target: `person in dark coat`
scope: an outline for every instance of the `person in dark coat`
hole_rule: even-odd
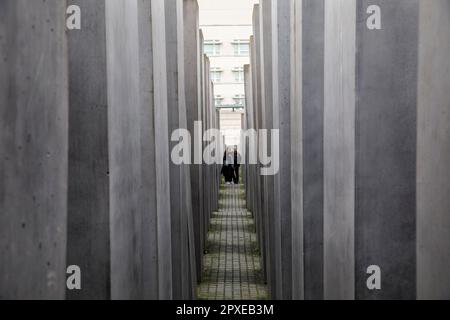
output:
[[[221,173],[224,177],[225,179],[225,183],[229,185],[230,184],[232,184],[235,178],[234,177],[234,170],[233,163],[231,159],[229,154],[226,151],[224,154],[223,165]]]
[[[234,152],[234,159],[233,163],[234,167],[233,166],[234,172],[234,182],[235,184],[239,184],[240,178],[240,170],[241,158],[239,153],[238,152],[237,147],[236,145]]]

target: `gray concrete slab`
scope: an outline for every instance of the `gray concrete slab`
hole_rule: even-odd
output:
[[[273,178],[274,185],[273,204],[274,216],[277,221],[279,229],[275,231],[275,235],[279,239],[279,248],[275,249],[280,251],[279,259],[281,278],[281,299],[286,300],[292,299],[292,236],[291,203],[291,89],[291,9],[291,0],[272,0],[272,40],[271,44],[272,58],[273,120],[272,127],[279,130],[279,140],[275,142],[277,144],[279,152],[279,172]]]
[[[155,130],[154,125],[155,121],[154,114],[153,65],[153,38],[151,1],[145,0],[138,0],[138,30],[139,52],[139,82],[140,90],[139,94],[140,104],[140,133],[141,155],[141,198],[140,202],[142,207],[142,258],[143,278],[142,282],[143,290],[143,298],[155,300],[159,298],[158,277],[158,252],[157,205],[156,168]]]
[[[303,24],[302,55],[303,83],[302,87],[303,117],[303,193],[304,235],[304,259],[305,275],[304,279],[305,299],[312,300],[323,299],[323,178],[323,153],[324,143],[323,137],[324,97],[324,0],[303,0]]]
[[[209,60],[205,53],[202,57],[202,111],[203,127],[204,131],[209,129],[208,113],[209,105],[209,93],[210,73]],[[209,203],[209,197],[208,188],[204,188],[203,195],[204,225],[209,227],[209,216],[211,213]],[[210,172],[209,165],[205,164],[203,170],[203,185],[207,186],[210,185]],[[207,237],[207,229],[202,240],[206,243]],[[204,142],[203,146],[206,147],[207,143]]]
[[[182,188],[181,192],[183,199],[182,205],[184,206],[186,223],[185,226],[187,234],[186,267],[185,279],[188,279],[184,289],[185,295],[185,299],[191,299],[195,298],[196,294],[197,279],[195,241],[193,216],[191,184],[191,173],[189,164],[184,164],[181,166],[182,180]],[[188,113],[186,97],[187,92],[186,87],[185,51],[184,30],[185,26],[184,19],[185,12],[184,8],[187,3],[183,0],[178,0],[177,5],[177,17],[178,23],[177,27],[178,39],[178,62],[179,66],[178,73],[178,81],[180,112],[180,128],[188,130]],[[198,19],[197,14],[193,13],[194,17],[188,18]]]
[[[81,30],[69,32],[70,90],[70,143],[68,253],[68,263],[80,266],[83,273],[84,286],[81,291],[68,291],[68,297],[72,299],[107,299],[111,297],[110,289],[111,283],[117,280],[110,275],[110,240],[110,215],[114,214],[114,208],[110,208],[110,182],[108,142],[108,109],[113,108],[112,103],[108,104],[107,87],[116,80],[112,77],[108,78],[107,67],[107,53],[115,53],[116,47],[107,52],[106,43],[106,18],[104,1],[86,1],[79,4],[87,14],[83,17]],[[167,115],[160,115],[155,107],[163,110],[167,108],[167,102],[160,102],[160,92],[166,92],[165,87],[154,89],[160,81],[166,79],[158,71],[159,65],[166,65],[159,58],[160,54],[153,51],[154,45],[161,51],[160,47],[164,42],[164,32],[159,32],[154,40],[152,26],[158,31],[165,19],[153,21],[153,17],[164,12],[163,8],[155,2],[153,6],[149,0],[137,0],[137,6],[129,10],[136,10],[138,24],[132,39],[138,43],[138,50],[132,53],[134,60],[139,62],[139,74],[132,74],[134,83],[138,83],[139,113],[134,114],[133,122],[139,119],[136,126],[140,132],[132,131],[129,137],[118,142],[116,148],[120,153],[128,141],[136,142],[139,138],[140,159],[133,159],[133,165],[140,167],[137,181],[139,188],[138,198],[127,196],[128,205],[138,209],[135,213],[136,226],[134,230],[123,229],[123,237],[136,237],[142,234],[142,242],[131,248],[139,258],[126,261],[142,278],[142,291],[135,295],[142,299],[171,298],[171,292],[166,285],[172,283],[165,270],[170,263],[166,253],[170,246],[170,229],[166,228],[170,221],[164,203],[170,203],[169,193],[165,189],[164,183],[158,182],[167,179],[168,167],[156,161],[157,154],[162,154],[166,163],[168,158],[167,131],[155,130],[155,123],[159,126],[163,123],[167,124]],[[135,90],[136,86],[124,87],[123,95]],[[109,64],[109,70],[115,69],[116,65]],[[129,247],[119,254],[128,254]],[[154,57],[159,61],[154,65]],[[110,130],[117,130],[115,126]]]
[[[173,299],[182,299],[184,296],[183,288],[185,288],[187,279],[183,276],[187,266],[184,245],[186,242],[187,237],[186,228],[186,220],[184,219],[181,190],[182,181],[181,174],[181,167],[170,161],[170,177],[171,211],[172,258],[173,288]],[[177,43],[178,39],[177,0],[165,1],[166,25],[167,83],[168,97],[168,118],[169,120],[168,133],[170,140],[174,130],[180,129],[180,112],[179,95],[181,91],[178,87],[179,83],[178,76],[179,65],[178,60],[178,47]],[[177,143],[169,142],[169,148],[170,152]]]
[[[245,147],[245,182],[247,202],[247,208],[252,212],[255,217],[255,222],[259,238],[260,234],[260,220],[255,209],[254,202],[255,192],[255,188],[257,181],[257,179],[255,175],[256,165],[249,163],[250,157],[250,153],[257,153],[256,145],[250,145],[248,138]],[[245,118],[245,125],[244,130],[254,130],[255,121],[254,116],[253,84],[252,79],[252,69],[250,64],[244,66],[245,92],[246,99]],[[255,50],[254,49],[253,45],[251,44],[251,51]],[[253,42],[253,37],[252,36],[249,43]]]
[[[252,116],[253,112],[253,97],[252,93],[251,70],[250,65],[246,64],[244,67],[244,78],[245,102],[245,106],[244,115],[245,117],[242,129],[247,130],[253,128],[253,120]],[[244,163],[242,167],[243,173],[244,185],[246,192],[246,206],[249,211],[253,213],[253,187],[255,182],[251,174],[251,170],[249,162],[249,155],[250,147],[248,142],[246,141],[243,147],[244,153],[242,156]],[[255,222],[256,226],[259,223]],[[252,39],[249,41],[252,42]]]
[[[69,205],[73,202],[73,209],[69,206],[69,231],[73,230],[73,234],[69,232],[69,259],[82,267],[84,278],[87,284],[82,291],[68,293],[73,298],[91,298],[104,299],[108,297],[110,284],[109,271],[109,183],[107,123],[108,108],[107,101],[107,81],[111,82],[115,79],[107,79],[106,60],[105,17],[105,5],[103,1],[79,3],[89,15],[84,16],[82,30],[69,33],[71,80],[71,172],[71,184],[73,191],[69,192]],[[134,248],[142,258],[142,294],[139,298],[154,299],[170,296],[165,289],[158,290],[158,271],[162,270],[161,278],[166,282],[171,282],[164,275],[165,266],[159,269],[159,257],[166,259],[158,253],[158,246],[167,247],[171,239],[158,239],[157,209],[158,188],[156,181],[156,148],[155,139],[159,136],[155,132],[153,76],[153,47],[151,2],[146,0],[139,0],[136,7],[138,28],[133,36],[137,36],[139,41],[139,50],[133,53],[139,62],[139,71],[137,80],[139,84],[139,135],[130,139],[140,139],[141,160],[146,166],[141,166],[139,210],[136,214],[141,223],[143,241],[140,247]],[[92,109],[97,112],[98,117],[92,117]],[[167,198],[167,192],[161,193]],[[102,193],[106,188],[106,194]]]
[[[199,98],[200,110],[200,114],[202,121],[202,132],[204,136],[206,129],[205,98],[206,94],[205,85],[205,71],[206,63],[203,44],[204,42],[204,38],[202,30],[200,30],[199,39],[201,45],[200,48],[200,55],[199,84],[200,94]],[[206,244],[207,238],[208,229],[208,225],[206,224],[208,212],[204,195],[207,188],[205,187],[202,189],[201,198],[202,203],[201,205],[202,209],[201,224],[203,227],[201,235],[202,235],[202,243]],[[202,183],[201,181],[202,187],[207,185],[206,177],[207,173],[207,168],[206,164],[202,161]],[[202,150],[204,150],[207,145],[202,136]],[[206,251],[205,247],[202,253]]]
[[[447,160],[444,135],[448,130],[446,118],[448,96],[446,86],[447,64],[444,60],[445,44],[439,51],[429,42],[437,37],[447,44],[448,2],[437,2],[437,7],[423,5],[416,1],[381,2],[355,1],[298,1],[298,8],[302,23],[292,37],[300,45],[291,47],[297,63],[294,69],[300,74],[292,79],[299,110],[293,108],[292,117],[304,126],[293,127],[297,141],[293,142],[304,154],[296,153],[296,158],[306,162],[294,171],[294,177],[302,175],[301,182],[305,189],[305,198],[301,200],[301,188],[294,182],[293,202],[302,204],[306,210],[300,222],[293,221],[294,230],[305,228],[306,233],[298,237],[295,251],[305,251],[305,276],[305,297],[311,299],[413,299],[416,295],[416,275],[421,286],[417,296],[443,298],[447,296],[448,277],[439,277],[448,264],[447,249],[447,220],[443,213],[449,206],[440,193],[445,194],[448,184],[439,178]],[[257,52],[251,56],[252,64],[261,70],[262,86],[262,128],[268,128],[271,114],[266,105],[268,75],[266,61],[273,63],[275,101],[280,83],[276,76],[279,71],[276,54],[269,60],[271,50],[265,47],[269,39],[266,32],[262,39],[255,41],[262,54],[260,65],[256,63]],[[367,290],[367,267],[378,264],[382,271],[382,290]],[[381,30],[373,30],[367,20],[371,14],[368,6],[379,5],[381,16]],[[269,256],[277,252],[277,240],[273,239],[276,217],[264,240],[270,247],[265,250]],[[268,2],[262,2],[262,24],[256,28],[264,32]],[[267,177],[262,188],[263,207],[269,205]],[[303,283],[295,278],[294,295],[301,299]],[[272,270],[269,274],[269,281],[276,296],[277,284],[272,275],[278,274]],[[303,264],[302,255],[295,252],[292,257],[300,268]],[[279,122],[277,106],[273,106],[273,118],[275,125]],[[418,42],[417,29],[428,41]],[[258,106],[257,95],[253,94],[252,104]],[[274,218],[265,207],[267,218]],[[430,153],[436,155],[432,161],[427,157]],[[276,270],[269,257],[268,265]],[[281,26],[272,21],[275,30]],[[275,208],[280,200],[275,196]],[[416,243],[416,224],[419,239]],[[425,106],[432,105],[431,113]],[[272,11],[272,17],[277,17],[276,11]],[[419,93],[415,90],[419,81]],[[416,249],[418,268],[416,272]]]
[[[158,180],[158,175],[163,179],[169,180],[169,172],[167,160],[163,163],[158,163],[158,154],[162,154],[165,159],[169,159],[167,130],[157,130],[156,127],[163,123],[167,126],[167,114],[159,114],[157,109],[163,108],[167,111],[167,103],[159,104],[160,94],[167,94],[167,87],[161,88],[159,82],[166,83],[166,77],[160,75],[159,65],[165,66],[164,60],[157,51],[159,46],[164,47],[165,32],[159,30],[164,24],[164,20],[159,18],[164,12],[163,5],[147,0],[138,0],[139,61],[141,122],[141,147],[142,171],[141,204],[143,208],[142,230],[143,236],[142,254],[143,260],[143,299],[167,299],[171,297],[169,286],[171,282],[171,275],[167,273],[167,265],[171,264],[170,255],[166,254],[171,249],[170,228],[170,216],[168,206],[170,202],[170,194],[165,181],[162,185]],[[160,202],[165,203],[163,208],[158,207]]]
[[[281,279],[281,256],[280,221],[273,208],[274,182],[273,176],[262,176],[263,184],[263,209],[266,220],[267,229],[266,232],[266,247],[268,263],[271,267],[268,276],[268,283],[271,296],[272,299],[281,299],[282,294]],[[262,121],[262,128],[270,130],[273,128],[273,100],[272,77],[272,5],[271,0],[265,0],[260,3],[260,27],[261,83],[261,99]],[[262,147],[264,147],[268,155],[271,155],[271,134],[267,134],[267,143],[261,142]]]
[[[303,216],[304,207],[303,200],[303,143],[302,118],[303,120],[302,99],[303,89],[302,85],[303,69],[303,45],[302,41],[303,35],[303,10],[302,1],[294,0],[291,3],[291,18],[290,29],[291,43],[290,47],[291,61],[291,71],[290,75],[291,87],[290,118],[291,128],[291,150],[290,154],[291,160],[291,190],[289,194],[291,198],[291,208],[290,212],[292,221],[291,229],[292,235],[292,299],[301,300],[304,298],[304,239]]]
[[[324,34],[325,48],[324,57],[325,61],[324,122],[324,298],[329,299],[354,299],[355,277],[355,256],[354,252],[355,212],[355,98],[356,4],[356,0],[325,0],[325,29]]]
[[[450,203],[450,180],[448,176],[448,165],[450,161],[450,61],[448,57],[450,50],[450,0],[436,0],[434,1],[420,1],[419,47],[418,125],[417,192],[417,299],[450,299],[450,275],[448,271],[450,263],[450,217],[449,213]]]
[[[173,295],[174,299],[191,299],[194,293],[193,283],[197,281],[191,278],[196,274],[189,272],[194,269],[191,264],[195,256],[195,247],[192,237],[193,233],[192,210],[192,201],[190,191],[190,171],[187,165],[178,165],[170,161],[171,215],[172,231]],[[165,2],[166,22],[167,86],[168,93],[169,137],[177,129],[187,129],[186,101],[184,59],[184,26],[183,17],[184,13],[182,0],[171,0]],[[170,151],[179,143],[172,141],[170,145]]]
[[[413,299],[416,294],[416,229],[416,186],[417,72],[417,59],[419,8],[419,1],[373,2],[363,1],[359,2],[325,1],[325,94],[324,123],[325,159],[324,264],[325,298],[340,299]],[[380,266],[382,273],[382,290],[370,290],[367,286],[367,268],[372,265]],[[371,5],[379,5],[381,17],[380,29],[372,29],[366,20],[371,16],[368,9]],[[356,17],[348,15],[356,11]]]
[[[193,142],[198,141],[197,135],[203,136],[203,129],[198,134],[195,130],[194,123],[202,120],[201,99],[201,79],[200,75],[201,71],[200,61],[203,42],[200,42],[198,4],[196,0],[189,0],[184,2],[184,32],[185,54],[185,78],[186,92],[187,124]],[[203,236],[205,228],[203,224],[203,203],[202,198],[203,188],[202,165],[194,164],[190,166],[191,174],[191,183],[192,205],[194,224],[195,244],[195,248],[198,253],[196,261],[197,263],[197,278],[200,279],[202,271],[202,255],[204,248]],[[195,144],[193,143],[191,151],[191,161],[195,164]]]
[[[170,194],[170,180],[169,163],[167,160],[170,156],[169,150],[168,119],[167,71],[166,52],[165,6],[165,0],[151,0],[153,38],[152,36],[154,100],[155,110],[154,108],[155,147],[156,151],[155,158],[155,173],[157,193],[156,202],[158,217],[157,216],[158,232],[158,278],[159,298],[165,300],[173,298],[172,283],[172,256],[168,253],[172,251],[171,238],[171,222],[170,205],[171,201]]]
[[[66,283],[67,180],[68,164],[68,66],[65,24],[66,1],[49,0],[44,3],[21,0],[0,1],[0,77],[0,251],[2,256],[0,264],[0,299],[64,299]]]
[[[359,1],[357,6],[356,41],[357,45],[356,68],[356,114],[355,227],[356,299],[415,299],[416,255],[416,179],[417,71],[417,57],[419,5],[419,0],[399,0],[394,2],[374,1]],[[382,290],[368,290],[367,285],[367,268],[372,265],[378,265],[382,271]],[[367,27],[368,9],[372,5],[379,5],[381,12],[381,30],[371,30]]]
[[[106,2],[106,28],[109,114],[108,118],[110,168],[110,213],[111,259],[111,299],[138,299],[143,297],[143,261],[142,252],[143,230],[142,226],[143,210],[140,193],[141,185],[141,144],[140,119],[141,115],[139,94],[140,90],[139,75],[139,50],[137,0],[111,0]]]
[[[81,30],[68,31],[69,76],[69,167],[67,264],[80,266],[82,272],[82,290],[67,290],[67,299],[110,299],[110,276],[110,209],[108,130],[108,108],[105,1],[69,1],[69,3],[79,5],[83,10]]]
[[[252,76],[253,90],[254,112],[254,126],[255,130],[259,130],[262,126],[261,93],[261,60],[260,33],[261,35],[260,26],[260,5],[258,4],[253,7],[253,42],[251,46],[252,62]],[[262,268],[266,282],[268,278],[268,271],[269,267],[267,259],[266,228],[265,217],[263,209],[264,208],[263,189],[263,178],[260,174],[260,164],[258,163],[256,170],[255,194],[254,205],[256,214],[259,218],[258,222],[260,231],[259,235],[260,241],[260,247],[262,259]],[[259,156],[260,147],[258,143],[257,150]]]

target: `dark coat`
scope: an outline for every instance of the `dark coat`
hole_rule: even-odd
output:
[[[228,165],[224,164],[222,168],[221,174],[225,177],[225,182],[232,182],[234,181],[234,177],[235,171],[232,165],[230,164]]]

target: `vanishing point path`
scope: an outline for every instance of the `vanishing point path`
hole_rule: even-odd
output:
[[[254,220],[251,213],[246,209],[245,200],[245,192],[242,185],[221,186],[219,204],[220,208],[218,212],[213,213],[206,247],[207,252],[204,257],[204,266],[202,282],[198,289],[198,299],[203,300],[264,300],[268,298],[268,292],[262,276],[259,248]]]

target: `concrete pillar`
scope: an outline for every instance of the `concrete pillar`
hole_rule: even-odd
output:
[[[207,55],[203,55],[202,64],[202,75],[203,101],[202,105],[203,111],[204,130],[206,131],[210,129],[209,117],[210,99],[210,82],[211,84],[210,75],[210,64],[209,59]],[[207,232],[209,228],[210,216],[212,212],[210,204],[210,193],[208,188],[204,188],[203,196],[204,216],[204,225],[207,226],[204,238],[205,243],[207,239]],[[210,186],[211,180],[211,174],[210,165],[204,165],[204,176],[203,180],[205,186]],[[204,146],[208,145],[205,142]]]
[[[325,49],[324,56],[325,60],[324,123],[324,296],[328,299],[353,299],[355,295],[355,248],[354,244],[355,222],[355,95],[355,82],[356,22],[356,0],[325,0],[325,29],[324,33]]]
[[[195,293],[194,279],[196,275],[195,266],[190,264],[195,261],[195,248],[193,236],[192,206],[190,174],[189,168],[186,164],[178,165],[170,161],[171,216],[172,230],[173,295],[174,299],[190,299],[194,297]],[[184,60],[184,8],[183,0],[170,0],[165,2],[166,19],[167,69],[169,126],[169,137],[177,129],[187,129],[186,98]],[[170,151],[178,144],[179,140],[170,142]],[[172,137],[178,139],[176,135]]]
[[[217,164],[213,164],[211,168],[212,172],[212,178],[211,183],[212,187],[211,202],[211,213],[218,209],[218,199],[219,175],[221,166]],[[212,81],[210,82],[211,86],[210,105],[211,128],[216,129],[218,128],[216,115],[217,115],[215,104],[215,94],[214,85]]]
[[[246,104],[245,113],[245,119],[243,129],[246,130],[253,130],[254,128],[253,110],[254,106],[253,101],[253,87],[251,73],[251,65],[244,65],[244,75]],[[254,192],[254,188],[256,181],[254,178],[254,165],[249,164],[249,152],[255,152],[248,143],[243,147],[245,152],[245,158],[242,159],[245,163],[245,178],[246,198],[247,208],[255,215],[253,204]],[[258,227],[258,218],[259,217],[255,216],[255,222]],[[249,41],[252,42],[253,38]],[[259,230],[257,230],[257,231],[259,235]]]
[[[0,263],[0,299],[64,299],[66,283],[66,237],[67,215],[68,129],[68,90],[67,49],[65,27],[66,1],[49,0],[44,3],[21,0],[6,0],[0,2],[0,196],[0,249],[2,256]]]
[[[108,130],[108,103],[105,1],[94,1],[84,0],[68,2],[77,5],[82,9],[81,29],[68,31],[69,75],[69,129],[69,169],[67,261],[69,265],[78,265],[82,272],[82,290],[67,290],[67,299],[111,299],[110,244],[110,208]]]
[[[165,9],[163,0],[138,0],[139,53],[140,85],[142,172],[141,204],[144,208],[143,215],[143,273],[144,299],[172,299],[172,275],[170,271],[172,266],[172,257],[166,253],[171,251],[171,224],[170,215],[169,162],[170,155],[168,147],[167,78],[166,74],[165,25],[164,15]]]
[[[210,75],[210,61],[208,57],[205,71],[206,75],[205,76],[206,81],[205,85],[206,95],[205,107],[206,107],[205,113],[206,121],[206,129],[211,129],[215,128],[214,121],[216,114],[214,100],[214,87]],[[207,166],[207,184],[205,185],[212,186],[210,190],[206,189],[206,206],[207,210],[206,221],[206,225],[210,226],[210,219],[215,207],[214,200],[215,202],[214,191],[214,186],[216,183],[216,165],[212,164]]]
[[[281,266],[281,299],[286,300],[292,299],[292,232],[291,205],[291,93],[291,19],[292,9],[290,0],[272,0],[272,76],[273,98],[273,128],[279,130],[279,142],[277,140],[279,152],[279,172],[273,177],[274,183],[273,208],[275,218],[278,219],[279,229],[275,233],[275,237],[280,238],[279,247],[275,250],[280,252],[279,259]],[[301,212],[296,212],[303,206],[295,206],[295,211],[293,215],[301,215]]]
[[[417,154],[423,162],[424,156],[417,149],[417,136],[423,139],[419,146],[429,145],[433,139],[417,126],[418,97],[425,97],[416,91],[417,83],[430,83],[425,74],[426,66],[420,73],[418,65],[424,66],[428,60],[419,60],[418,48],[424,49],[426,45],[420,45],[417,30],[423,25],[422,32],[428,33],[427,21],[419,25],[420,1],[405,1],[387,2],[378,1],[325,1],[325,149],[325,210],[324,214],[325,274],[325,297],[344,299],[414,299],[416,295],[416,230],[431,224],[416,224],[416,213],[421,218],[424,211],[417,211],[417,203],[416,195],[424,195],[423,189],[417,187],[417,167],[419,171],[419,182],[429,179],[428,172],[420,170],[426,167],[418,166]],[[368,269],[372,265],[381,267],[382,290],[371,290],[367,287]],[[381,24],[376,24],[378,16]],[[438,73],[435,79],[441,80]],[[426,203],[434,205],[433,200]]]
[[[357,55],[356,60],[356,95],[355,184],[355,261],[356,299],[415,299],[416,281],[416,155],[417,139],[416,135],[417,115],[417,68],[419,1],[399,0],[394,2],[374,1],[361,1],[357,3],[356,34]],[[382,274],[382,290],[369,290],[366,284],[368,276],[367,268],[372,265],[380,266]],[[367,20],[370,15],[366,12],[374,5],[379,5],[381,12],[381,30],[369,30]]]
[[[303,120],[303,103],[302,99],[303,87],[303,72],[302,74],[303,66],[303,45],[302,41],[303,35],[303,26],[302,22],[303,14],[303,2],[298,0],[293,0],[291,3],[291,16],[290,31],[291,43],[290,47],[291,61],[291,66],[290,79],[291,83],[290,112],[291,135],[290,139],[291,143],[290,157],[291,163],[291,204],[292,224],[291,228],[292,236],[292,299],[300,300],[304,298],[304,250],[303,213],[304,209],[303,196],[303,133],[302,118]]]
[[[296,23],[302,20],[302,35],[300,39],[302,47],[298,48],[301,53],[301,72],[302,80],[301,87],[296,91],[301,93],[303,127],[302,131],[303,137],[303,157],[296,162],[303,167],[302,171],[303,177],[303,227],[304,253],[304,298],[308,300],[318,300],[323,299],[323,195],[324,180],[323,169],[323,156],[324,144],[323,140],[324,94],[324,0],[307,0],[299,1],[295,0],[299,3],[299,14]]]
[[[167,160],[170,156],[168,141],[169,141],[168,130],[168,111],[167,78],[165,11],[165,0],[151,0],[152,24],[153,81],[154,87],[154,114],[155,150],[155,162],[157,195],[156,199],[158,232],[158,277],[159,299],[167,300],[173,298],[172,283],[172,257],[168,253],[172,251],[171,236],[171,222],[170,205],[171,201],[170,196],[170,188],[169,184],[170,180],[169,163]]]
[[[110,215],[114,214],[114,207],[109,205],[115,200],[110,197],[110,183],[108,137],[108,112],[113,106],[114,99],[108,102],[108,85],[115,81],[114,77],[108,77],[108,71],[114,71],[117,65],[110,63],[107,69],[107,58],[117,53],[115,48],[107,47],[105,1],[77,1],[83,12],[81,31],[69,31],[70,101],[69,203],[68,234],[68,263],[80,266],[83,273],[83,285],[81,291],[67,291],[70,299],[107,299],[111,297],[110,283],[116,281],[116,276],[110,274],[110,243],[116,240],[110,238]],[[141,259],[127,261],[134,269],[138,268],[142,278],[142,290],[138,298],[148,299],[171,298],[171,292],[166,285],[172,281],[165,271],[170,263],[165,253],[170,249],[170,239],[166,236],[171,231],[166,227],[171,223],[165,203],[171,202],[165,185],[158,182],[167,180],[168,168],[167,130],[155,130],[155,125],[167,124],[167,115],[160,115],[157,111],[167,109],[167,102],[160,101],[161,92],[166,92],[165,87],[158,87],[166,76],[154,71],[154,58],[164,46],[164,30],[157,30],[165,20],[157,18],[165,13],[158,1],[151,2],[147,0],[137,0],[137,6],[129,10],[136,10],[138,24],[131,37],[138,45],[133,57],[139,62],[139,73],[131,75],[138,86],[124,87],[123,96],[138,89],[139,108],[133,119],[139,131],[134,131],[127,138],[117,142],[117,150],[122,153],[128,141],[139,141],[140,159],[133,159],[135,167],[140,165],[139,200],[128,194],[128,205],[138,207],[135,218],[141,229],[124,229],[125,237],[137,237],[141,234],[143,238],[141,245],[132,248]],[[155,70],[166,63],[159,58]],[[156,161],[157,154],[163,156],[165,162]],[[110,27],[114,27],[113,23],[108,21]],[[153,32],[153,25],[158,33]],[[117,130],[115,125],[110,130]]]
[[[204,251],[204,246],[203,235],[205,231],[205,227],[203,224],[203,203],[202,198],[203,188],[202,165],[194,164],[195,150],[194,146],[198,140],[203,138],[203,127],[199,132],[195,132],[194,122],[198,121],[202,121],[201,96],[201,61],[203,42],[200,42],[199,17],[199,9],[197,0],[188,0],[184,2],[184,31],[185,53],[185,71],[187,122],[189,131],[192,139],[191,158],[193,163],[190,167],[191,173],[191,183],[192,205],[194,225],[195,243],[195,249],[198,254],[196,260],[197,266],[197,278],[201,280],[202,270],[202,254]],[[199,158],[202,162],[202,153]]]
[[[202,121],[202,136],[206,132],[206,110],[205,103],[206,99],[205,78],[206,57],[203,50],[204,38],[203,33],[200,29],[199,40],[200,44],[200,66],[199,75],[200,95],[199,99],[200,109],[200,113]],[[201,224],[203,228],[201,235],[202,239],[201,241],[205,244],[207,240],[207,236],[209,228],[207,221],[208,209],[206,205],[206,201],[205,197],[207,188],[205,187],[207,184],[207,165],[202,161],[202,181],[201,183],[203,187],[202,192],[200,198],[202,202],[201,206],[202,208]],[[203,136],[202,137],[202,150],[204,150],[207,144],[203,140]],[[205,250],[205,247],[200,254],[202,258]]]
[[[261,103],[262,99],[261,76],[261,48],[260,43],[261,39],[260,20],[260,5],[258,4],[253,7],[253,41],[251,44],[252,74],[254,114],[255,123],[254,127],[257,131],[263,128],[262,119],[262,108]],[[264,178],[260,173],[261,166],[259,162],[254,170],[256,170],[255,179],[255,194],[254,207],[256,212],[255,215],[260,218],[255,220],[259,223],[259,239],[262,262],[263,275],[266,281],[268,280],[270,266],[268,262],[267,247],[268,242],[267,225],[267,218],[265,215],[264,206],[263,187]],[[259,156],[260,147],[258,142],[257,150]]]
[[[154,91],[147,90],[155,85],[152,83],[154,64],[152,50],[153,50],[152,9],[151,1],[145,0],[138,0],[138,29],[139,51],[139,77],[140,93],[139,91],[141,114],[140,121],[141,157],[141,191],[142,195],[140,201],[143,208],[142,227],[142,256],[143,262],[142,266],[143,270],[143,297],[149,299],[158,299],[159,295],[159,289],[156,284],[159,282],[158,265],[158,233],[157,224],[158,218],[156,205],[157,201],[156,160],[155,138],[156,139],[154,127],[155,120],[154,115]],[[167,178],[168,176],[168,166],[167,168]]]
[[[142,257],[144,207],[142,202],[141,193],[142,156],[140,127],[141,115],[139,94],[140,90],[139,73],[140,75],[139,56],[138,19],[138,0],[110,0],[105,2],[106,16],[106,36],[108,83],[108,124],[110,167],[110,213],[111,259],[111,299],[140,299],[143,295],[143,255]]]
[[[417,296],[424,298],[447,298],[449,280],[444,270],[448,264],[447,220],[444,214],[449,206],[444,195],[449,185],[441,173],[448,161],[445,134],[448,130],[447,109],[448,94],[447,83],[448,64],[444,57],[448,49],[448,1],[423,4],[418,1],[377,2],[348,0],[294,1],[290,11],[294,19],[291,26],[292,52],[292,96],[291,123],[291,127],[292,161],[298,164],[292,171],[293,291],[293,298],[320,299],[413,299]],[[263,1],[260,10],[262,39],[255,33],[256,44],[262,51],[259,66],[252,52],[252,64],[261,70],[261,97],[262,127],[269,128],[272,119],[275,127],[283,116],[278,94],[283,87],[278,54],[284,53],[277,37],[282,36],[283,23],[279,22],[280,4],[273,0],[271,8]],[[280,248],[277,237],[277,210],[281,198],[277,198],[279,186],[275,181],[274,215],[270,209],[270,178],[265,178],[262,193],[269,231],[265,236],[267,246],[269,283],[274,299],[279,291],[278,261],[271,261]],[[373,265],[381,267],[382,290],[370,290],[367,286],[368,268]],[[270,19],[265,15],[271,9],[273,36],[270,40],[265,30]],[[268,85],[268,62],[271,66],[274,86]],[[267,96],[273,94],[273,115],[267,105]],[[439,50],[429,42],[441,38]],[[257,106],[258,95],[253,95],[253,104]],[[267,48],[267,43],[274,44],[274,50]],[[258,88],[257,80],[252,82]]]
[[[267,151],[268,156],[272,154],[271,145],[271,138],[270,130],[273,129],[273,90],[272,79],[273,75],[272,60],[272,0],[262,0],[260,6],[260,26],[261,66],[261,88],[264,88],[261,96],[262,124],[264,129],[268,129],[269,131],[267,144],[262,144]],[[268,253],[268,263],[271,267],[268,282],[272,299],[282,299],[282,278],[281,247],[281,233],[279,212],[274,210],[274,176],[263,176],[264,185],[263,199],[264,210],[268,229],[266,239],[266,249]]]
[[[450,0],[438,0],[434,1],[420,1],[419,48],[419,68],[418,103],[417,198],[417,299],[450,299],[450,276],[449,272],[450,258],[450,217],[449,213],[450,203],[450,180],[448,176],[448,166],[450,158],[450,61],[447,56],[450,51]]]
[[[132,79],[119,95],[112,95],[108,101],[108,86],[113,86],[116,80],[114,76],[118,64],[112,59],[107,66],[107,59],[123,54],[114,46],[107,46],[106,25],[111,29],[115,28],[114,21],[107,21],[105,1],[77,1],[83,12],[81,30],[69,32],[70,99],[69,221],[68,262],[80,266],[83,274],[82,291],[67,291],[70,299],[107,299],[112,296],[110,290],[118,280],[123,281],[114,298],[171,299],[171,278],[166,271],[171,264],[166,253],[170,248],[170,216],[166,203],[170,202],[167,187],[168,165],[167,130],[156,130],[154,125],[167,127],[167,114],[159,113],[167,108],[167,101],[161,101],[161,94],[167,90],[159,84],[164,82],[165,74],[161,74],[160,66],[166,63],[160,59],[161,51],[165,52],[164,41],[164,8],[159,1],[138,0],[127,12],[132,17],[136,16],[137,26],[125,20],[130,27],[123,34],[135,47],[132,58],[125,56],[125,62],[138,61],[138,73],[127,75]],[[137,196],[119,190],[124,197],[122,205],[133,213],[130,218],[135,222],[118,227],[112,219],[111,224],[128,245],[117,251],[113,249],[122,246],[118,239],[110,236],[110,217],[117,213],[114,206],[115,200],[111,196],[114,179],[123,179],[118,171],[109,171],[109,160],[123,155],[129,143],[135,156],[130,162],[136,172],[133,181],[127,181],[138,191]],[[109,134],[115,135],[118,128],[117,122],[108,124],[108,113],[115,108],[122,109],[115,101],[137,93],[137,97],[127,97],[126,103],[139,97],[139,104],[133,107],[128,119],[120,117],[111,120],[118,121],[134,121],[133,130],[127,129],[124,139],[113,141],[117,154],[111,154],[108,149]],[[133,278],[129,283],[124,274],[110,274],[112,259],[119,259],[120,264],[136,270],[138,282]],[[110,10],[110,19],[117,8],[121,11],[123,3],[116,2]],[[134,239],[142,237],[142,242],[134,243]],[[124,264],[123,255],[130,255]],[[110,243],[113,254],[119,257],[110,256]],[[164,161],[155,159],[162,156]]]

